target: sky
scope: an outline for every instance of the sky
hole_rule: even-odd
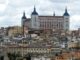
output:
[[[21,18],[23,14],[24,10],[28,19],[31,15],[31,11],[32,12],[35,4],[37,11],[39,15],[51,15],[52,16],[55,11],[55,13],[56,15],[61,16],[63,15],[66,7],[67,7],[68,11],[70,15],[70,29],[73,30],[74,28],[74,30],[80,27],[80,0],[0,0],[0,27],[5,27],[17,25],[21,25]]]

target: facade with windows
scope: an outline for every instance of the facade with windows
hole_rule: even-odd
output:
[[[37,12],[35,7],[34,6],[34,10],[31,15],[31,18],[26,18],[25,13],[25,11],[22,18],[22,26],[24,26],[26,28],[30,29],[41,30],[39,29],[43,30],[48,29],[52,29],[65,30],[69,30],[69,21],[70,15],[69,15],[66,7],[65,12],[62,16],[55,16],[55,14],[52,16],[40,16]]]

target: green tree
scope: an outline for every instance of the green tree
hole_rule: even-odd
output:
[[[4,56],[0,56],[0,60],[4,60]]]
[[[17,60],[20,56],[21,58],[21,54],[17,53],[13,52],[15,53],[7,53],[9,60]]]
[[[31,56],[32,55],[28,54],[23,57],[27,60],[31,60]]]

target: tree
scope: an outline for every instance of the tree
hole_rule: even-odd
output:
[[[7,53],[9,60],[16,60],[20,57],[22,56],[18,53],[14,53],[16,52],[12,53]]]
[[[12,54],[11,53],[7,53],[7,55],[9,59],[10,60],[12,60]]]
[[[4,60],[4,56],[0,56],[0,60]]]
[[[31,55],[29,53],[27,56],[26,54],[24,58],[27,60],[31,60]]]

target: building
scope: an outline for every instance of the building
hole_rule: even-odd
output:
[[[64,52],[61,54],[54,57],[56,58],[51,60],[80,60],[80,51],[75,51],[77,52],[73,52],[67,53],[69,52]]]
[[[1,27],[0,30],[0,37],[3,36],[7,35],[6,34],[6,29],[3,27]]]
[[[9,27],[5,28],[7,29],[7,32],[8,36],[13,37],[13,36],[17,36],[22,34],[22,28],[18,26],[11,26],[13,27]]]
[[[65,9],[65,13],[61,16],[55,16],[55,14],[52,16],[40,16],[37,12],[35,7],[34,6],[34,10],[31,15],[31,18],[27,18],[25,15],[25,11],[23,14],[21,24],[22,22],[23,32],[25,30],[26,32],[27,29],[38,30],[42,30],[51,29],[64,30],[69,30],[69,20],[70,16],[67,10],[67,8]]]

